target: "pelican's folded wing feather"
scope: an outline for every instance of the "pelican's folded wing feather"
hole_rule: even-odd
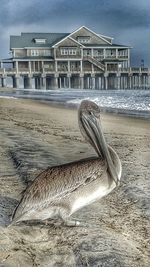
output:
[[[26,190],[23,197],[20,202],[14,213],[14,217],[19,217],[32,209],[38,210],[41,206],[43,207],[47,206],[56,201],[66,196],[81,186],[91,182],[102,175],[102,173],[106,170],[107,166],[105,160],[98,158],[92,158],[94,159],[89,159],[71,163],[59,166],[51,167],[47,169],[37,176],[37,177],[33,182]]]

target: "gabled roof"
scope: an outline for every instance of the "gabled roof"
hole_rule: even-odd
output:
[[[108,39],[112,40],[113,38],[107,36],[107,37],[96,33],[91,30],[88,28],[84,26],[81,26],[81,27],[77,29],[63,38],[62,40],[58,41],[58,43],[56,43],[52,46],[54,47],[60,43],[62,41],[70,37],[72,37],[72,35],[84,28],[85,29],[99,38],[109,44],[111,44],[111,43]],[[76,42],[81,45],[81,43],[77,41]]]
[[[113,39],[115,38],[108,36],[100,34],[98,34],[99,36],[107,39],[107,38],[112,40]]]
[[[52,47],[53,45],[54,44],[59,41],[65,37],[69,35],[69,33],[21,33],[21,36],[10,36],[10,49],[17,48],[34,47]],[[46,39],[46,42],[42,44],[38,43],[35,43],[34,39]]]
[[[109,44],[111,44],[110,40],[109,42],[108,39],[108,38],[111,39],[113,38],[107,36],[107,37],[103,35],[95,33],[95,32],[88,28],[84,26],[83,26],[78,29],[78,30],[83,28],[90,32],[96,36]]]
[[[75,42],[79,45],[83,47],[99,47],[104,46],[108,47],[110,46],[115,47],[113,46],[120,47],[130,47],[128,46],[122,45],[112,44],[112,40],[113,38],[107,36],[101,35],[96,33],[84,26],[83,26],[70,33],[35,33],[21,33],[21,35],[19,36],[10,36],[10,49],[21,48],[40,48],[47,48],[54,47],[62,42],[68,38]],[[83,28],[99,38],[104,41],[104,44],[90,44],[86,43],[82,44],[74,38],[72,36]],[[44,44],[44,41],[43,43],[35,42],[36,39],[44,39],[46,40]]]
[[[80,43],[76,40],[71,37],[71,35],[67,36],[58,42],[53,45],[53,47],[54,47],[60,44],[67,39],[73,40],[72,41],[80,46],[84,47],[84,45]]]

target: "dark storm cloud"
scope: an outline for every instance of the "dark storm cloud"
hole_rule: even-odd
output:
[[[117,0],[118,1],[104,0],[106,1],[100,0],[87,1],[75,0],[55,0],[57,1],[49,0],[40,1],[38,0],[25,1],[23,0],[19,1],[9,0],[7,5],[7,1],[2,0],[0,13],[1,17],[1,23],[5,25],[22,23],[23,22],[27,24],[36,23],[40,23],[46,21],[58,21],[58,24],[69,20],[72,18],[77,18],[81,21],[95,21],[100,22],[102,18],[108,25],[127,28],[130,27],[150,27],[150,21],[149,8],[142,8],[141,6],[132,4],[132,1],[128,0],[126,2]],[[150,4],[147,5],[150,7]],[[6,17],[6,13],[8,14]]]
[[[72,16],[76,15],[81,18],[80,19],[84,18],[87,21],[91,21],[100,22],[105,19],[105,23],[111,26],[118,27],[123,27],[127,28],[132,27],[137,27],[141,26],[146,27],[150,26],[150,19],[149,8],[147,7],[142,8],[141,6],[132,4],[132,1],[128,0],[127,0],[125,5],[124,1],[117,0],[119,1],[110,1],[112,0],[101,1],[97,0],[93,1],[85,1],[75,0],[77,1],[71,0],[73,1],[68,1],[68,3],[66,6],[65,3],[67,1],[63,1],[64,4],[60,11],[60,15],[65,15],[66,13],[71,15]],[[150,8],[150,4],[148,4],[149,6]]]
[[[150,18],[149,11],[147,10],[140,10],[136,8],[131,10],[130,10],[126,8],[118,8],[118,7],[115,9],[109,10],[105,13],[109,16],[110,22],[111,20],[114,26],[120,25],[118,26],[122,28],[123,29],[131,28],[146,27],[150,27]]]
[[[150,7],[150,1],[146,0],[140,1],[142,0],[91,0],[43,0],[45,1],[37,0],[0,0],[0,33],[1,37],[0,52],[0,57],[7,54],[9,39],[9,34],[20,34],[21,31],[44,31],[48,32],[52,31],[59,32],[59,31],[66,32],[70,32],[82,25],[84,25],[99,33],[109,35],[116,38],[114,41],[126,44],[129,44],[135,47],[134,54],[141,50],[140,56],[144,58],[149,50],[148,40],[143,44],[143,40],[150,38],[147,34],[150,27],[150,17],[149,13]],[[150,56],[147,55],[147,60],[150,66]],[[137,57],[133,57],[135,63],[139,63],[135,59]]]

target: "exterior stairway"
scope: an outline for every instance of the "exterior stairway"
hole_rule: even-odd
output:
[[[92,56],[87,56],[83,58],[85,59],[83,60],[86,60],[93,64],[99,68],[103,71],[105,71],[105,66],[100,62],[94,58],[90,57]]]

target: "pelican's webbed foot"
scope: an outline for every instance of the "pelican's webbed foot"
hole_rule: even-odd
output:
[[[73,219],[68,219],[64,221],[63,220],[64,225],[73,227],[77,226],[81,226],[82,223],[77,220]]]
[[[82,227],[89,226],[88,224],[83,221],[80,221],[74,218],[68,218],[64,220],[63,218],[63,224],[67,226],[74,227],[78,227],[78,226]]]

